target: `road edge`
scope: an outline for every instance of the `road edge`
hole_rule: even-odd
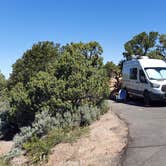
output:
[[[130,137],[129,130],[129,126],[128,128],[129,124],[129,123],[117,113],[115,111],[112,106],[112,100],[111,102],[111,106],[110,107],[113,114],[114,112],[115,117],[116,115],[118,119],[124,124],[127,129],[127,135],[123,138],[126,139],[125,145],[119,153],[119,156],[118,154],[116,161],[117,159],[117,163],[116,166],[123,166],[123,163],[126,157],[126,153],[128,148]]]

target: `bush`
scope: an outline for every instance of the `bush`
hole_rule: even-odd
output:
[[[0,160],[0,166],[10,166],[9,162],[5,160],[5,159],[1,157]]]
[[[77,109],[74,109],[70,115],[69,116],[68,112],[62,117],[60,113],[56,114],[56,116],[52,117],[48,110],[44,110],[40,113],[36,114],[35,119],[31,126],[21,128],[21,129],[20,133],[15,136],[14,139],[15,145],[11,151],[7,154],[5,156],[5,160],[8,161],[12,158],[21,154],[25,154],[26,152],[30,156],[31,162],[34,163],[38,162],[42,160],[46,160],[51,148],[55,145],[61,142],[71,142],[80,137],[82,133],[86,132],[86,128],[78,128],[81,126],[85,126],[89,125],[94,121],[99,118],[101,114],[105,113],[108,109],[108,103],[107,101],[103,101],[100,105],[100,107],[95,107],[87,105],[81,106]]]
[[[23,127],[20,129],[20,133],[15,135],[14,139],[13,139],[15,144],[14,145],[14,146],[9,153],[7,153],[4,157],[7,161],[21,154],[22,154],[26,153],[23,150],[23,144],[29,141],[34,137],[39,138],[43,136],[48,134],[49,131],[58,126],[57,120],[53,117],[51,117],[47,110],[45,110],[40,113],[39,113],[35,116],[35,120],[32,124],[32,126]]]
[[[10,163],[10,160],[13,158],[24,154],[25,152],[22,151],[22,149],[13,147],[11,150],[12,151],[10,151],[6,154],[3,156],[3,160],[7,163]]]
[[[14,154],[19,154],[23,148],[29,152],[29,154],[34,154],[38,153],[34,160],[38,161],[39,156],[42,156],[48,153],[48,149],[53,146],[46,143],[45,136],[48,140],[53,138],[47,133],[55,128],[58,129],[53,137],[55,138],[53,144],[60,142],[69,136],[65,133],[59,133],[59,127],[63,130],[68,126],[71,130],[75,127],[87,125],[91,124],[94,120],[99,119],[100,115],[106,112],[106,107],[104,103],[102,103],[103,99],[109,94],[108,82],[101,57],[102,49],[100,45],[96,42],[82,43],[73,43],[60,47],[59,45],[55,45],[51,42],[39,42],[24,54],[22,58],[18,60],[13,66],[13,71],[8,81],[9,101],[11,107],[5,116],[0,115],[0,132],[4,135],[3,129],[7,128],[9,124],[14,124],[14,132],[19,132],[14,138],[15,146],[6,157],[9,158],[14,156]]]
[[[94,107],[87,105],[86,105],[79,107],[78,110],[80,113],[81,117],[81,121],[80,125],[82,126],[89,125],[95,120],[99,119],[100,114],[100,110],[96,107]]]
[[[14,137],[15,147],[18,148],[22,148],[23,143],[27,142],[29,140],[34,136],[41,137],[45,135],[51,130],[55,127],[58,127],[58,124],[56,119],[49,114],[47,110],[45,110],[35,116],[35,120],[32,124],[32,126],[24,127],[19,130],[21,130],[19,134],[18,134]]]
[[[108,111],[110,107],[109,105],[110,105],[108,100],[105,100],[101,101],[101,102],[99,106],[100,111],[101,115],[105,114],[107,111],[108,113]]]
[[[9,80],[8,87],[10,94],[10,104],[12,108],[10,112],[18,128],[29,125],[34,121],[36,113],[41,111],[46,108],[50,111],[51,115],[56,116],[58,115],[62,119],[62,123],[72,123],[73,114],[72,111],[75,107],[77,108],[84,105],[95,105],[100,102],[108,95],[109,91],[106,74],[102,60],[100,56],[102,52],[102,48],[97,42],[83,43],[73,43],[60,47],[59,45],[58,47],[51,42],[40,42],[34,46],[24,54],[22,58],[17,61],[13,66],[13,71]]]
[[[9,111],[5,110],[4,111],[0,111],[0,139],[10,140],[16,132],[18,130],[14,127],[16,126],[12,123],[10,113],[9,115]]]
[[[42,163],[43,161],[47,161],[48,157],[48,155],[50,152],[52,147],[60,143],[70,143],[74,141],[80,137],[82,135],[87,133],[89,129],[85,128],[74,128],[76,129],[68,128],[63,129],[59,128],[57,128],[50,131],[47,136],[40,139],[36,137],[35,136],[31,138],[32,139],[24,144],[23,143],[23,148],[27,151],[28,155],[30,158],[30,164]]]
[[[54,117],[52,117],[48,110],[45,110],[40,113],[36,114],[35,119],[31,126],[24,127],[20,129],[20,133],[18,134],[14,137],[15,147],[20,148],[22,148],[23,143],[27,142],[28,141],[34,136],[40,138],[43,136],[48,134],[48,132],[54,128],[61,128],[72,127],[70,128],[77,127],[87,125],[89,125],[94,121],[100,118],[98,117],[109,109],[108,108],[107,102],[102,102],[101,108],[99,108],[91,106],[86,105],[82,106],[77,109],[72,111],[72,115],[70,112],[66,112],[62,117],[60,113],[59,113]]]
[[[5,131],[6,133],[6,128],[8,128],[7,125],[8,127],[8,122],[7,117],[8,115],[6,111],[1,111],[0,114],[0,139],[1,139],[6,135]]]
[[[81,117],[80,121],[81,120],[80,122],[81,126],[88,125],[89,125],[94,121],[99,119],[100,115],[102,115],[108,111],[109,107],[108,101],[106,100],[105,100],[101,102],[97,108],[97,106],[93,106],[85,105],[78,108],[78,112],[80,112]]]

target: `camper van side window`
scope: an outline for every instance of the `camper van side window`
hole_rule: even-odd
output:
[[[145,75],[143,71],[144,70],[139,70],[139,78],[141,83],[147,83]]]
[[[137,80],[137,68],[131,68],[130,71],[130,79]]]

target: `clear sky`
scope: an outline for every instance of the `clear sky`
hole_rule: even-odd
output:
[[[63,44],[70,42],[79,42],[98,41],[102,46],[104,50],[103,56],[104,58],[104,62],[109,61],[117,62],[124,57],[122,55],[124,43],[131,39],[135,35],[143,31],[149,32],[150,31],[157,31],[160,33],[166,33],[166,0],[1,0],[0,7],[0,70],[7,78],[12,70],[11,66],[17,59],[21,57],[26,50],[30,48],[35,42],[48,40]]]

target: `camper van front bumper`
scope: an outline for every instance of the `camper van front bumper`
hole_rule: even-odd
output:
[[[159,94],[151,92],[150,95],[151,100],[157,100],[160,101],[158,100],[166,101],[166,93],[164,94]]]

